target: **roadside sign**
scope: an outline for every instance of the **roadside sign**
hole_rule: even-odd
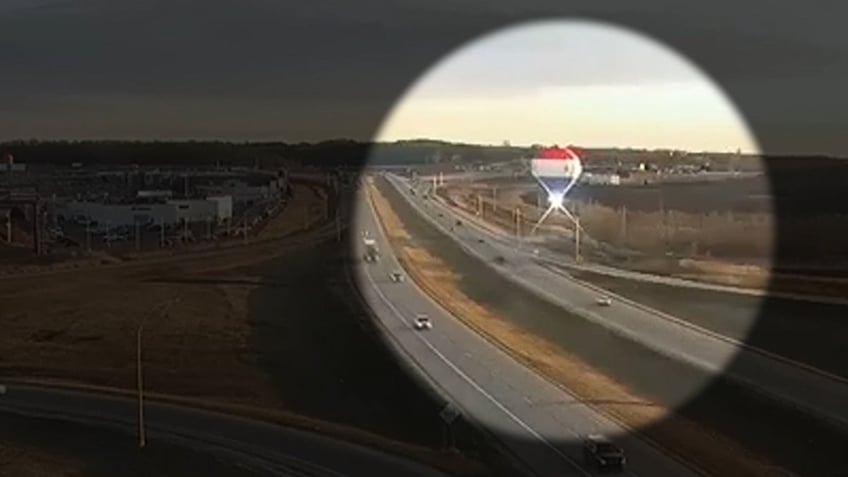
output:
[[[440,416],[447,424],[451,424],[455,419],[461,415],[461,413],[452,403],[448,403],[441,411],[439,414]]]

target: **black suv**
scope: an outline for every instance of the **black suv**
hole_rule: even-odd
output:
[[[586,437],[583,442],[583,453],[585,462],[601,471],[610,470],[619,471],[623,471],[625,466],[626,460],[623,450],[602,435],[594,434]]]

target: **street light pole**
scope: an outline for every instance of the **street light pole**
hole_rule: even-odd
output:
[[[143,330],[145,323],[152,313],[143,317],[138,326],[136,334],[136,341],[137,351],[136,355],[137,381],[137,401],[138,433],[138,447],[143,449],[146,445],[146,436],[144,416],[143,368],[143,363],[142,344]],[[169,308],[180,298],[178,297],[172,299],[165,304],[164,314],[167,318]]]
[[[575,260],[576,264],[581,262],[580,247],[580,221],[579,217],[575,217]]]

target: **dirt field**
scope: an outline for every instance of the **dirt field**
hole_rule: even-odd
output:
[[[6,378],[33,378],[123,389],[135,389],[135,343],[138,326],[143,322],[145,386],[150,395],[160,393],[220,405],[225,410],[316,429],[414,457],[466,475],[479,475],[482,467],[461,456],[432,450],[442,445],[437,409],[356,319],[363,319],[361,307],[330,271],[342,269],[335,242],[316,247],[318,231],[307,232],[304,238],[277,239],[305,228],[304,210],[311,206],[313,221],[321,220],[322,201],[310,192],[298,193],[286,209],[247,246],[224,247],[193,254],[122,263],[118,265],[4,279],[0,288],[0,318],[5,330],[0,336],[0,375]],[[301,423],[298,414],[314,419]]]
[[[778,466],[802,475],[826,475],[829,466],[817,467],[816,462],[845,443],[844,435],[806,417],[720,378],[714,379],[694,398],[683,403],[679,402],[678,383],[690,383],[699,378],[692,368],[656,356],[639,346],[604,332],[579,317],[572,317],[512,286],[486,269],[486,265],[467,256],[447,239],[423,222],[390,186],[381,184],[380,192],[388,197],[397,215],[387,211],[387,203],[378,199],[390,230],[410,230],[414,241],[396,234],[394,240],[410,274],[443,304],[471,326],[479,329],[523,360],[553,379],[561,382],[612,415],[717,475],[776,475]],[[799,443],[797,435],[817,435],[816,444]],[[459,274],[460,269],[471,275]]]
[[[4,332],[0,338],[0,369],[5,376],[45,376],[77,380],[85,383],[119,387],[133,387],[134,343],[137,326],[145,319],[146,363],[150,370],[149,384],[152,390],[187,395],[228,397],[246,401],[267,399],[271,394],[248,383],[261,382],[251,362],[246,343],[249,331],[244,322],[249,294],[255,287],[259,277],[242,268],[267,259],[274,253],[284,252],[286,247],[263,245],[249,249],[233,248],[194,258],[167,257],[160,261],[131,263],[123,267],[61,272],[54,274],[6,279],[0,289],[0,299],[3,303],[0,318],[4,324]],[[304,204],[315,203],[315,198],[301,193],[275,221],[290,224]],[[198,273],[213,281],[211,286],[199,287],[188,284]],[[171,304],[166,314],[162,303]],[[223,356],[220,350],[228,350],[230,357]],[[221,366],[228,359],[232,364]],[[228,383],[223,390],[220,383]]]

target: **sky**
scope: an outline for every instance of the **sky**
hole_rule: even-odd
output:
[[[754,0],[717,5],[712,2],[648,0],[639,3],[584,0],[456,0],[448,3],[425,0],[313,0],[2,0],[0,10],[0,139],[210,139],[312,141],[333,138],[371,139],[413,83],[459,47],[509,25],[545,18],[584,18],[626,25],[674,47],[720,82],[753,128],[761,147],[776,153],[831,153],[848,155],[848,95],[842,94],[848,75],[848,36],[844,35],[837,3],[820,2],[818,10],[787,0]],[[430,128],[444,127],[469,140],[522,142],[532,126],[541,138],[590,143],[633,141],[647,146],[685,143],[695,147],[744,147],[725,129],[727,113],[694,84],[690,71],[649,45],[633,54],[634,42],[587,31],[580,41],[568,38],[552,43],[541,33],[492,41],[498,52],[458,66],[459,76],[446,77],[428,91]],[[539,119],[508,111],[518,119],[508,135],[490,123],[495,115],[463,121],[467,134],[457,123],[456,108],[480,116],[480,101],[508,102],[521,96],[527,104],[580,113],[582,122],[569,113],[564,121],[565,131],[545,131]],[[638,87],[640,101],[664,105],[666,113],[681,120],[638,129],[623,122],[635,105],[620,100],[627,88]],[[528,64],[532,71],[504,73],[495,58]],[[581,64],[558,74],[564,62],[541,65],[542,59],[558,54]],[[705,125],[699,142],[692,138],[688,124]]]
[[[685,150],[758,153],[759,148],[744,119],[718,85],[684,57],[653,39],[629,30],[603,23],[580,21],[542,21],[508,28],[480,38],[448,55],[420,78],[404,96],[381,127],[378,138],[386,141],[414,138],[433,138],[487,144],[499,144],[506,140],[515,145],[548,144],[572,144],[587,147],[623,147],[668,148]]]

